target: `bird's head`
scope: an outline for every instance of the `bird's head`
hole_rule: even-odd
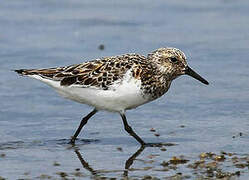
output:
[[[156,50],[149,54],[148,55],[148,59],[149,59],[154,62],[159,66],[160,71],[171,79],[173,80],[181,75],[188,75],[198,80],[207,85],[209,84],[208,81],[207,81],[194,71],[187,65],[186,58],[185,54],[180,50],[175,48],[171,48],[167,47],[169,48],[160,48]]]

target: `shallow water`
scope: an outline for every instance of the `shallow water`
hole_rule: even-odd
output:
[[[164,142],[176,144],[165,148],[149,147],[140,152],[129,168],[128,177],[135,178],[140,178],[148,175],[160,178],[173,176],[178,172],[193,178],[198,177],[199,172],[187,167],[187,163],[192,163],[199,159],[199,154],[203,152],[213,152],[218,154],[222,151],[234,153],[240,157],[248,157],[249,151],[249,85],[248,81],[249,73],[249,22],[249,2],[241,0],[234,1],[228,0],[222,0],[200,1],[196,0],[184,1],[135,1],[131,2],[101,1],[87,1],[73,0],[69,2],[65,0],[56,1],[30,0],[1,1],[0,10],[0,101],[0,176],[9,179],[27,178],[31,179],[52,177],[57,178],[64,175],[69,178],[82,178],[111,177],[122,178],[125,173],[125,163],[139,148],[138,143],[123,130],[120,115],[103,112],[98,113],[89,122],[81,134],[76,148],[70,147],[67,143],[79,124],[81,117],[89,112],[92,108],[60,98],[55,92],[45,85],[35,80],[18,76],[10,70],[21,68],[43,68],[73,64],[100,57],[133,52],[145,54],[160,47],[171,46],[181,49],[185,52],[188,58],[189,65],[210,82],[208,87],[186,76],[176,79],[167,94],[155,101],[128,112],[127,117],[134,130],[147,142]],[[220,162],[220,168],[227,172],[241,171],[239,179],[247,179],[248,174],[248,168],[238,168],[228,159],[224,162]],[[174,156],[181,156],[189,160],[186,164],[177,165],[177,169],[163,170],[162,161],[168,161]],[[155,132],[150,132],[151,127],[161,136],[154,136]],[[104,44],[104,50],[97,49],[100,44]]]

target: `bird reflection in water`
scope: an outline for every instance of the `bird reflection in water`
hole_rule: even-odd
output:
[[[90,166],[88,162],[85,161],[82,155],[79,150],[79,148],[75,147],[74,146],[74,150],[84,169],[85,169],[90,172],[93,176],[101,177],[100,173],[116,172],[123,172],[123,177],[128,177],[129,170],[132,165],[136,159],[144,150],[147,146],[141,146],[135,153],[126,160],[124,170],[115,170],[107,171],[99,170],[95,170]],[[169,144],[165,144],[161,146],[158,147],[167,146],[172,146],[176,144],[167,143]]]
[[[125,165],[125,169],[123,170],[115,170],[110,172],[122,172],[123,172],[123,176],[126,177],[128,177],[128,172],[130,167],[133,163],[136,158],[140,155],[145,148],[145,146],[141,146],[135,153],[126,160]],[[103,170],[95,170],[91,167],[87,161],[85,161],[83,157],[78,148],[75,147],[74,149],[74,153],[75,152],[83,167],[85,169],[91,173],[91,175],[100,177],[101,176],[100,173],[103,173]],[[107,171],[109,172],[111,171]]]

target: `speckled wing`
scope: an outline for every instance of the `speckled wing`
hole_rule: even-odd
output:
[[[125,55],[108,57],[87,62],[79,64],[62,67],[45,69],[34,69],[26,70],[22,69],[20,70],[16,70],[19,74],[26,75],[38,75],[45,79],[49,79],[55,81],[60,81],[60,86],[76,86],[98,88],[106,90],[116,81],[121,81],[124,75],[128,70],[132,68],[132,73],[135,78],[139,78],[141,73],[139,70],[139,66],[143,66],[146,62],[146,58],[137,54],[127,54]]]

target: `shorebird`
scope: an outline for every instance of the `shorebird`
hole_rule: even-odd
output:
[[[23,69],[15,70],[18,74],[28,76],[41,81],[47,84],[56,90],[62,96],[71,100],[94,107],[92,111],[82,119],[80,124],[74,135],[71,138],[70,143],[74,144],[77,137],[83,127],[93,115],[102,110],[119,113],[123,121],[124,129],[142,145],[148,145],[151,143],[146,143],[136,134],[128,123],[125,114],[126,110],[134,109],[139,106],[154,100],[160,97],[168,91],[173,80],[182,75],[189,75],[207,85],[209,84],[207,81],[194,71],[187,65],[185,53],[176,48],[166,47],[168,48],[160,48],[147,55],[147,57],[134,53],[102,58],[69,66],[44,69]]]

